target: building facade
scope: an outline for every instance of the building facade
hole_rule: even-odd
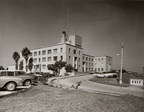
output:
[[[95,70],[104,71],[110,71],[112,68],[111,61],[112,63],[112,57],[107,57],[109,56],[103,57],[96,57],[89,55],[83,53],[82,42],[82,37],[81,37],[77,35],[72,35],[68,36],[67,37],[66,32],[62,32],[61,41],[57,45],[45,47],[35,49],[31,49],[31,56],[29,57],[32,57],[34,61],[34,66],[32,70],[32,72],[50,72],[47,67],[50,64],[54,64],[56,60],[57,61],[61,60],[67,62],[67,64],[71,64],[75,69],[78,72],[87,72],[91,70]],[[103,59],[103,69],[96,61],[96,59],[100,59],[99,58]],[[21,55],[21,60],[25,60],[24,59]],[[96,62],[99,65],[95,66],[95,64]],[[24,64],[24,71],[25,69],[25,62]],[[100,70],[99,69],[100,67]]]
[[[94,71],[99,72],[107,72],[112,70],[112,57],[108,56],[104,56],[100,57],[94,57]]]

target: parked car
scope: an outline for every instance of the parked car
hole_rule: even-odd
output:
[[[111,77],[115,78],[118,77],[118,73],[105,73],[105,77],[108,77],[113,78]]]
[[[94,73],[93,76],[99,78],[104,78],[105,76],[105,74],[99,73]]]
[[[110,77],[109,78],[115,77],[114,78],[118,77],[118,74],[116,73],[95,73],[92,75],[99,78],[103,78],[108,77],[106,78]]]
[[[22,86],[22,79],[17,77],[9,76],[6,74],[8,73],[2,70],[0,70],[0,88],[3,88],[9,91],[12,91],[16,89],[16,87],[21,86]]]
[[[22,80],[23,86],[28,86],[35,83],[35,76],[31,74],[25,74],[27,73],[21,70],[4,70],[2,71],[6,73],[6,76],[10,76],[16,78],[21,78]]]

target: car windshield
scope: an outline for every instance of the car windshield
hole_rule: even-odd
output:
[[[26,73],[23,71],[16,71],[15,74],[17,76],[21,75],[25,75]]]

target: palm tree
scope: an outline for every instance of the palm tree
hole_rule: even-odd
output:
[[[1,64],[0,69],[0,70],[4,70],[4,68]]]
[[[19,70],[23,70],[23,60],[21,60],[19,66]]]
[[[30,73],[33,67],[33,60],[32,56],[29,60],[28,67],[30,71]]]
[[[20,58],[20,56],[18,52],[14,52],[12,56],[15,61],[16,64],[15,68],[16,66],[16,71],[18,68],[18,62]]]
[[[24,48],[23,48],[22,52],[22,56],[23,56],[26,62],[26,73],[27,71],[27,64],[30,53],[31,54],[30,50],[26,47]]]

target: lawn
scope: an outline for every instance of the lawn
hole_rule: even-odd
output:
[[[38,83],[38,85],[32,88],[27,91],[7,97],[0,98],[0,112],[143,112],[144,108],[144,99],[142,98],[132,96],[128,95],[120,96],[115,96],[99,94],[88,92],[72,90],[69,90],[60,88],[56,88]]]

